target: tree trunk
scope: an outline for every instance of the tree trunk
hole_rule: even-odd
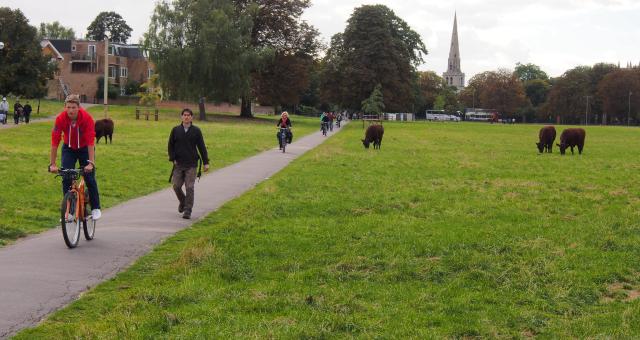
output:
[[[251,118],[253,117],[251,103],[251,99],[250,99],[244,95],[241,100],[241,111],[240,116],[243,117],[247,118]]]
[[[200,121],[206,121],[205,102],[205,97],[203,97],[201,96],[199,100],[199,113]]]

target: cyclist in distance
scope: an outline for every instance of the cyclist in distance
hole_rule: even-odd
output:
[[[56,164],[57,152],[61,139],[63,142],[61,157],[61,164],[62,168],[69,169],[75,168],[77,161],[83,169],[85,180],[89,193],[90,203],[92,210],[91,215],[94,220],[98,220],[101,216],[99,194],[94,172],[95,166],[95,149],[94,145],[95,135],[95,128],[94,121],[90,114],[80,106],[80,100],[78,95],[72,94],[65,99],[65,110],[56,117],[55,123],[52,132],[49,171],[56,174],[59,170]],[[71,179],[63,179],[62,188],[63,195],[68,190],[71,185]]]
[[[329,127],[328,125],[330,121],[330,118],[326,112],[323,112],[323,113],[320,118],[321,122],[321,131],[324,127],[325,131],[327,131]]]
[[[292,124],[291,121],[288,116],[288,112],[287,111],[283,111],[279,120],[276,126],[279,128],[290,128],[287,132],[286,140],[289,145],[292,141],[292,133],[291,128]],[[276,136],[277,136],[278,141],[281,140],[279,136],[280,132],[278,131]]]

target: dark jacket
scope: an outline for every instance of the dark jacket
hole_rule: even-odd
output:
[[[283,126],[282,125],[283,121],[281,117],[278,122],[276,126],[279,127],[285,127]],[[290,127],[289,128],[292,126],[291,119],[287,119],[286,127]]]
[[[168,153],[170,162],[176,161],[179,166],[188,167],[197,167],[199,157],[198,152],[200,153],[204,165],[209,164],[209,160],[207,151],[202,134],[200,129],[192,124],[186,133],[185,133],[182,123],[172,129],[168,143]]]
[[[23,109],[25,114],[25,115],[29,115],[32,111],[32,107],[28,104],[26,104]]]

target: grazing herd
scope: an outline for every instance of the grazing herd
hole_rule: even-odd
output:
[[[580,155],[582,153],[584,146],[586,133],[584,129],[580,128],[568,128],[562,131],[560,138],[560,143],[555,143],[560,149],[561,155],[564,155],[567,149],[570,148],[573,155],[576,146]],[[552,149],[556,138],[556,130],[554,126],[545,126],[539,130],[539,140],[536,144],[539,153],[552,153]],[[369,125],[365,133],[365,138],[361,140],[365,148],[369,149],[369,144],[373,143],[374,149],[380,149],[382,140],[384,133],[384,127],[380,124]]]
[[[583,151],[586,133],[584,129],[580,128],[568,128],[563,131],[560,137],[560,144],[555,143],[560,149],[561,155],[564,155],[567,148],[571,149],[572,154],[574,154],[574,147],[577,147],[580,155]],[[539,153],[547,152],[548,153],[552,153],[552,147],[556,137],[556,129],[552,126],[545,126],[539,130],[539,141],[536,145],[538,149]]]

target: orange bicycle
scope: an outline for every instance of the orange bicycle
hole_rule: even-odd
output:
[[[69,248],[74,248],[79,244],[81,224],[85,237],[87,241],[93,240],[95,233],[96,221],[92,219],[91,214],[86,212],[91,210],[89,208],[89,198],[88,191],[85,191],[85,184],[84,177],[82,177],[83,169],[60,169],[57,176],[71,180],[71,186],[65,194],[61,204],[61,224],[64,241]]]

